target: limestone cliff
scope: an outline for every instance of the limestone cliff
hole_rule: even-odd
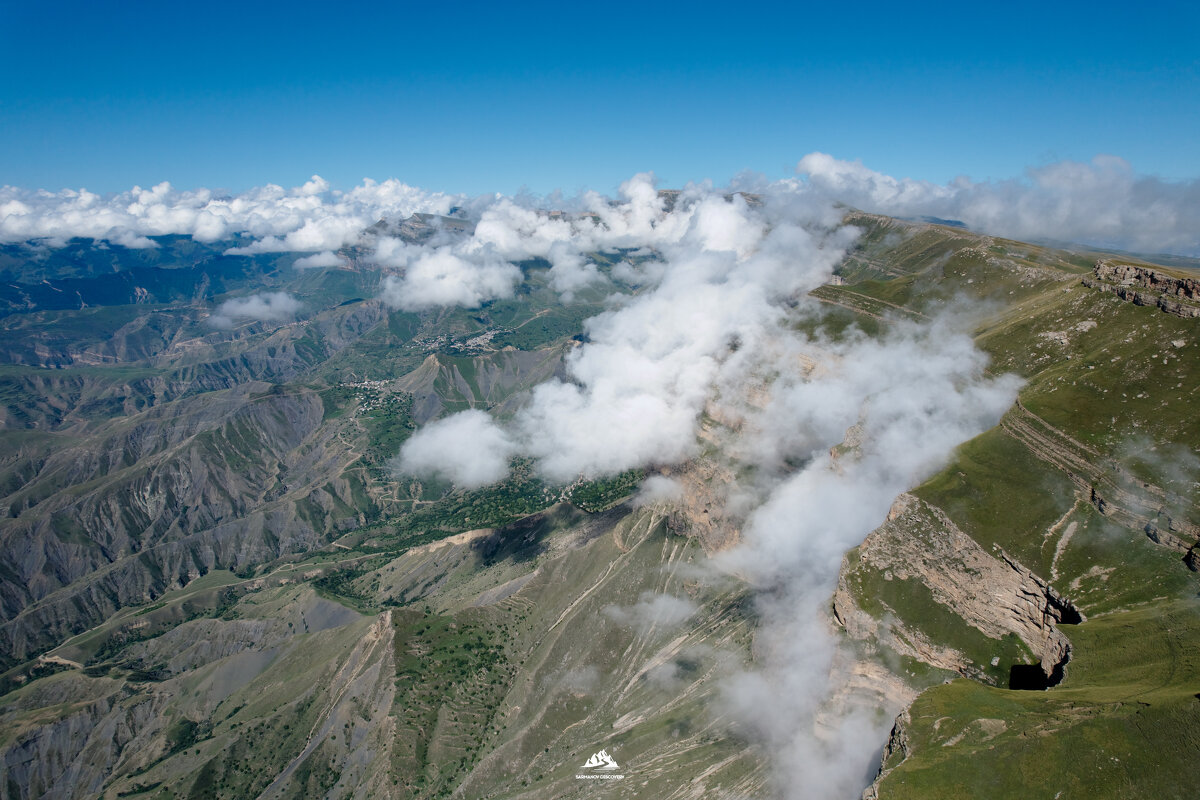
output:
[[[1039,661],[1047,678],[1070,659],[1070,642],[1057,625],[1083,621],[1079,612],[1044,580],[1000,549],[990,553],[965,534],[939,509],[906,493],[896,500],[886,523],[875,530],[844,564],[833,603],[836,618],[852,638],[880,642],[896,652],[940,668],[977,678],[982,672],[966,653],[932,640],[899,615],[889,612],[884,619],[863,609],[850,577],[864,568],[882,575],[884,581],[913,581],[929,589],[932,599],[988,638],[997,640],[1014,633]]]
[[[1160,270],[1126,264],[1118,264],[1102,259],[1096,263],[1092,276],[1082,279],[1085,286],[1114,294],[1121,299],[1142,306],[1156,306],[1163,312],[1186,318],[1200,318],[1200,282],[1195,279],[1171,276]]]

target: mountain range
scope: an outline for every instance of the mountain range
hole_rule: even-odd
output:
[[[712,377],[683,454],[566,473],[547,468],[568,437],[542,448],[530,415],[546,388],[587,385],[586,354],[604,347],[605,325],[673,280],[654,276],[670,247],[599,245],[582,256],[600,278],[562,293],[548,256],[514,260],[518,289],[474,304],[407,307],[388,302],[385,282],[406,270],[378,266],[369,255],[381,235],[417,248],[476,235],[462,213],[380,221],[327,267],[297,267],[304,253],[229,254],[243,239],[206,243],[169,235],[140,250],[87,239],[0,245],[0,798],[567,798],[599,791],[573,775],[612,749],[628,776],[603,789],[618,797],[864,796],[882,798],[1194,796],[1200,736],[1200,417],[1197,412],[1200,306],[1195,265],[1010,241],[935,220],[901,220],[840,208],[819,242],[833,260],[829,274],[770,303],[769,338],[742,324],[709,355]],[[496,481],[411,467],[422,433],[466,411],[485,412],[513,440]],[[865,475],[881,498],[790,508],[765,500],[801,477],[830,476],[829,495]],[[832,408],[799,443],[797,427],[766,425],[791,396],[807,410],[840,405],[857,380],[866,385],[848,423]],[[909,376],[903,393],[874,382],[896,351],[932,370],[945,358],[967,365]],[[801,559],[813,573],[788,572],[791,526],[843,529]],[[742,285],[723,276],[719,297],[732,306]],[[718,197],[752,217],[761,199]],[[872,477],[882,451],[899,476]],[[661,204],[665,219],[688,202],[674,193]],[[720,303],[689,322],[697,337]],[[688,307],[669,296],[654,315]],[[904,429],[875,424],[904,414]],[[591,439],[621,436],[601,425]]]

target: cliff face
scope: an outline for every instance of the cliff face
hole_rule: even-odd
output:
[[[878,788],[881,780],[889,774],[892,769],[909,756],[909,741],[907,726],[911,724],[909,713],[906,709],[897,716],[882,753],[880,770],[875,780],[863,791],[862,800],[879,800]]]
[[[877,580],[856,580],[862,577],[881,577],[885,583],[920,585],[928,592],[928,599],[997,644],[1006,636],[1017,636],[1049,677],[1070,659],[1070,642],[1058,625],[1082,622],[1082,615],[1046,582],[1000,549],[990,553],[963,532],[939,509],[908,494],[897,499],[886,523],[875,530],[845,562],[833,603],[835,617],[852,638],[879,644],[933,666],[973,677],[987,678],[987,665],[978,662],[971,637],[961,636],[962,646],[956,648],[954,632],[944,630],[940,641],[912,624],[921,618],[907,609],[884,608],[884,614],[871,614],[862,606],[880,602],[878,597],[864,596],[862,587],[877,585]]]
[[[1093,269],[1097,279],[1108,282],[1113,282],[1125,285],[1137,285],[1163,294],[1167,294],[1180,299],[1200,302],[1200,282],[1192,278],[1175,277],[1155,269],[1100,260]]]
[[[1114,293],[1117,297],[1140,306],[1156,306],[1163,312],[1186,318],[1200,318],[1200,282],[1193,278],[1175,277],[1158,270],[1132,265],[1114,263],[1100,259],[1093,270],[1093,277],[1083,278],[1083,285],[1106,292]]]

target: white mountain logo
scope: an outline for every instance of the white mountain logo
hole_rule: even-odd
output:
[[[615,761],[605,750],[601,750],[590,757],[581,768],[588,769],[613,770],[621,769]]]

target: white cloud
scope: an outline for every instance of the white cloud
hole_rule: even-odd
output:
[[[302,307],[302,303],[287,292],[261,292],[245,297],[231,299],[222,303],[208,319],[210,325],[220,328],[231,328],[236,321],[244,320],[265,321],[280,321],[293,318]]]
[[[596,265],[564,242],[557,242],[548,249],[547,258],[551,261],[550,278],[550,286],[560,294],[565,302],[571,302],[576,292],[593,285],[605,284],[609,281],[598,269]]]
[[[411,245],[400,238],[388,236],[380,236],[375,240],[373,252],[369,256],[371,262],[379,265],[399,268],[406,267],[410,262],[426,252],[426,248],[419,245]]]
[[[219,196],[209,190],[180,191],[165,182],[148,189],[139,188],[103,197],[83,189],[54,192],[0,186],[0,242],[86,237],[139,246],[150,245],[149,235],[184,234],[204,242],[216,242],[238,233],[250,235],[256,241],[232,252],[243,253],[294,250],[299,252],[333,250],[356,241],[362,229],[383,217],[404,218],[417,211],[445,214],[459,199],[439,193],[429,193],[394,180],[378,183],[369,180],[348,192],[333,190],[318,176],[291,191],[271,184],[231,196]]]
[[[683,495],[683,487],[677,480],[661,475],[651,475],[644,480],[639,488],[635,501],[638,506],[678,500]]]
[[[517,414],[509,432],[524,454],[535,457],[544,475],[564,483],[580,475],[593,477],[649,464],[679,462],[697,453],[696,427],[701,413],[719,385],[736,385],[757,362],[746,354],[759,352],[767,340],[783,335],[784,302],[826,281],[853,233],[806,229],[800,222],[749,208],[739,196],[730,200],[696,189],[680,197],[672,214],[665,214],[648,176],[639,176],[624,186],[627,203],[605,205],[604,214],[612,228],[598,228],[589,220],[583,220],[586,247],[609,246],[618,240],[629,243],[633,231],[649,236],[664,255],[662,263],[642,273],[648,290],[587,321],[588,344],[572,352],[567,363],[570,379],[550,381],[535,388],[527,405]],[[402,278],[387,278],[382,297],[393,307],[418,308],[430,305],[471,305],[509,293],[520,275],[481,266],[444,247],[418,259]],[[512,249],[517,246],[493,230],[490,241]],[[795,210],[784,202],[781,215]]]
[[[489,300],[512,296],[515,287],[523,278],[519,268],[510,263],[486,256],[479,262],[456,255],[450,248],[442,248],[421,254],[402,277],[386,276],[380,296],[390,307],[407,310],[418,310],[431,307],[456,305],[466,307],[476,307]]]
[[[393,179],[381,182],[369,180],[348,191],[338,191],[318,176],[291,190],[271,184],[227,197],[206,189],[179,191],[166,182],[102,197],[85,189],[52,192],[0,186],[0,242],[87,237],[138,247],[154,246],[148,236],[185,234],[212,243],[241,233],[254,240],[231,253],[333,251],[356,242],[361,231],[381,218],[402,219],[418,211],[446,215],[454,205],[467,209],[479,226],[459,256],[488,251],[500,259],[549,258],[555,265],[559,291],[569,294],[597,278],[572,257],[602,247],[656,247],[680,242],[694,223],[711,249],[744,247],[753,242],[754,230],[740,224],[726,226],[729,210],[714,204],[694,215],[666,213],[651,173],[641,173],[622,184],[618,202],[591,192],[574,202],[588,216],[549,216],[530,207],[528,198],[483,197],[472,199],[424,191]],[[754,176],[739,176],[739,187],[779,195],[790,187],[794,197],[805,194],[886,214],[960,219],[979,231],[1020,238],[1051,238],[1143,251],[1200,254],[1200,180],[1171,182],[1136,174],[1127,162],[1114,156],[1098,156],[1088,163],[1065,161],[1030,169],[1021,179],[979,182],[963,177],[944,185],[886,175],[861,164],[811,152],[797,164],[802,179],[769,184]],[[708,186],[688,186],[678,197],[683,206],[712,193]],[[731,235],[746,237],[742,242],[721,239]]]
[[[397,465],[408,473],[441,475],[462,488],[474,488],[490,484],[502,479],[507,473],[514,447],[507,434],[483,411],[469,410],[428,425],[418,431],[403,445]]]
[[[604,615],[621,625],[636,627],[644,630],[656,627],[675,627],[690,619],[699,609],[692,601],[672,595],[645,591],[640,596],[638,602],[630,606],[608,605],[601,610]]]
[[[959,220],[978,231],[1021,239],[1054,239],[1145,252],[1169,252],[1200,256],[1200,180],[1170,182],[1136,174],[1129,163],[1115,156],[1101,155],[1086,163],[1065,161],[1028,170],[1024,180],[975,182],[963,176],[945,185],[910,179],[898,179],[872,170],[858,162],[843,161],[819,152],[801,158],[797,169],[813,192],[870,211],[897,216],[929,216]]]
[[[333,252],[326,250],[312,255],[299,258],[293,263],[293,267],[297,269],[320,268],[331,268],[345,265],[343,260]]]

